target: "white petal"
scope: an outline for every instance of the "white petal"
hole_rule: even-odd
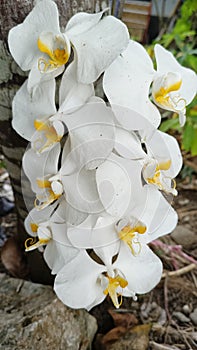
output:
[[[95,300],[99,297],[101,298],[100,303],[105,297],[101,285],[97,281],[99,274],[105,271],[105,267],[94,262],[88,255],[85,251],[81,251],[79,255],[64,267],[58,274],[55,280],[54,289],[57,295],[63,303],[70,307],[75,308],[84,308],[88,309]]]
[[[186,100],[186,105],[190,103],[192,101],[196,94],[197,90],[197,77],[195,73],[195,72],[188,68],[184,67],[181,66],[175,58],[172,53],[167,50],[157,43],[154,48],[157,65],[157,69],[158,75],[166,74],[166,73],[170,72],[179,73],[181,76],[182,80],[182,84],[179,90],[180,96],[184,99]]]
[[[39,85],[43,82],[52,80],[63,72],[64,68],[64,66],[57,68],[52,71],[45,73],[40,72],[40,71],[38,68],[38,63],[36,60],[33,65],[29,74],[27,87],[28,91],[31,95],[34,95]]]
[[[115,136],[115,147],[114,145],[115,150],[119,153],[119,155],[125,158],[132,159],[137,159],[144,158],[146,155],[141,146],[141,143],[139,139],[135,134],[124,129],[120,127],[116,127]]]
[[[51,272],[52,274],[56,274],[63,268],[65,264],[64,261],[64,257],[62,253],[61,254],[60,246],[58,245],[53,241],[49,241],[49,242],[46,247],[43,255],[46,262],[49,267],[52,271]]]
[[[160,124],[161,117],[157,108],[153,105],[149,99],[149,89],[155,73],[151,59],[143,46],[131,40],[127,48],[111,65],[104,74],[103,83],[103,87],[106,95],[112,105],[119,105],[133,111],[135,111],[144,116],[144,118],[148,119],[150,123],[156,127]],[[122,123],[120,123],[125,127],[128,126]],[[132,119],[132,114],[130,118]]]
[[[93,248],[97,254],[98,254],[105,264],[109,264],[110,262],[106,263],[106,259],[104,261],[99,252],[100,247],[102,251],[105,248],[110,250],[110,260],[112,256],[116,254],[117,250],[117,244],[119,240],[115,228],[114,218],[110,217],[99,217],[95,224],[93,219],[90,215],[81,225],[77,226],[73,226],[68,228],[68,237],[71,243],[75,246],[79,248]]]
[[[55,274],[69,262],[76,257],[79,252],[79,250],[71,246],[71,245],[67,238],[67,225],[58,223],[59,224],[52,223],[51,226],[52,236],[52,240],[48,243],[46,249],[45,247],[44,257],[47,263],[52,270],[52,273]]]
[[[145,164],[146,162],[148,163],[144,166],[143,171],[143,176],[145,180],[146,181],[148,180],[146,179],[153,178],[155,174],[155,173],[158,163],[153,157],[153,159],[149,159],[147,156],[145,159]]]
[[[95,171],[86,170],[83,168],[78,172],[80,173],[76,173],[66,176],[61,175],[61,180],[63,184],[64,189],[67,202],[75,209],[80,211],[84,213],[90,213],[94,214],[103,211],[103,206],[99,198],[95,177]]]
[[[103,19],[95,26],[88,31],[77,36],[72,38],[72,42],[75,49],[75,58],[77,61],[78,68],[77,75],[79,81],[85,83],[91,83],[95,81],[103,72],[126,47],[128,43],[129,39],[128,31],[126,26],[119,20],[112,16],[108,16]]]
[[[103,163],[99,166],[96,172],[96,179],[99,195],[102,203],[106,211],[113,216],[118,218],[124,215],[127,209],[130,202],[131,190],[131,183],[129,175],[126,170],[121,163],[113,159],[108,159]]]
[[[160,200],[158,203],[158,207],[153,219],[150,225],[149,229],[149,233],[147,238],[146,243],[148,243],[157,238],[172,232],[175,228],[177,224],[178,220],[178,216],[174,209],[171,206],[165,199],[161,194]]]
[[[48,31],[59,32],[59,17],[58,10],[56,5],[53,1],[47,0],[39,1],[30,13],[26,18],[22,24],[16,26],[10,30],[8,38],[8,42],[10,51],[15,60],[18,64],[23,70],[27,70],[31,69],[33,62],[38,58],[40,53],[37,46],[37,41],[39,36],[42,31]]]
[[[81,108],[72,114],[63,116],[62,119],[69,129],[69,133],[71,142],[71,152],[69,156],[73,158],[78,167],[85,166],[89,169],[93,169],[97,167],[100,163],[106,159],[111,152],[113,148],[114,144],[114,117],[113,113],[109,107],[106,107],[102,100],[101,103],[97,101],[95,103],[94,97],[92,103],[92,99],[86,104]]]
[[[142,142],[143,142],[153,134],[156,129],[152,122],[149,121],[146,117],[141,114],[139,114],[136,110],[132,110],[129,108],[125,107],[121,105],[116,105],[112,104],[111,107],[115,115],[118,122],[122,127],[130,132],[133,131],[137,131],[140,137]]]
[[[13,118],[12,125],[19,135],[23,137],[29,141],[33,135],[36,131],[34,124],[35,119],[45,119],[50,116],[56,113],[55,98],[55,80],[50,80],[39,85],[33,97],[28,93],[27,88],[27,81],[23,84],[14,97],[12,106]]]
[[[65,201],[63,197],[62,197],[59,205],[53,216],[53,222],[57,222],[55,223],[62,222],[67,222],[68,225],[78,225],[80,224],[86,219],[87,215],[86,213],[81,212],[77,210],[71,206]]]
[[[69,134],[64,145],[62,154],[61,165],[62,165],[60,171],[62,175],[69,175],[73,173],[78,171],[78,163],[77,165],[74,157],[72,157],[71,146],[71,140],[69,136]]]
[[[101,11],[101,12],[93,14],[84,13],[82,12],[75,15],[71,17],[66,26],[66,34],[70,39],[72,42],[72,38],[85,32],[89,30],[93,27],[99,22],[105,11]]]
[[[40,190],[37,185],[36,180],[38,178],[42,178],[47,175],[52,175],[57,173],[57,169],[58,165],[60,150],[60,146],[58,143],[55,147],[48,152],[43,153],[40,155],[36,154],[32,149],[30,149],[26,152],[25,153],[23,157],[23,169],[26,175],[29,179],[31,183],[32,191],[37,192]]]
[[[33,232],[31,228],[31,224],[35,224],[38,225],[39,223],[48,222],[55,208],[55,205],[51,205],[51,206],[46,208],[41,211],[39,211],[34,208],[31,210],[26,218],[24,223],[26,231],[32,236],[37,236],[37,232]]]
[[[148,154],[150,155],[160,163],[160,162],[164,161],[171,160],[171,165],[169,169],[170,170],[165,170],[165,176],[168,176],[172,178],[176,177],[177,175],[180,171],[182,166],[182,161],[183,163],[181,152],[178,143],[174,137],[158,130],[156,131],[155,131],[153,135],[147,142]]]
[[[121,246],[120,252],[116,261],[113,267],[119,269],[125,276],[125,278],[128,282],[128,288],[136,293],[141,294],[147,293],[156,286],[159,281],[161,277],[162,271],[162,264],[160,260],[151,250],[148,246],[142,245],[140,254],[134,257],[129,248],[123,243]]]
[[[138,236],[139,241],[146,244],[159,237],[171,232],[175,227],[177,223],[177,215],[175,211],[163,196],[161,192],[157,190],[154,186],[145,185],[141,194],[138,195],[141,197],[141,203],[137,204],[132,211],[131,214],[139,220],[144,223],[147,228],[145,233]]]
[[[60,96],[59,100],[60,106],[59,112],[64,112],[68,111],[68,112],[78,108],[82,106],[90,97],[94,95],[94,88],[93,84],[84,84],[77,81],[77,66],[75,61],[68,66],[68,67],[63,75],[61,82],[60,89]]]

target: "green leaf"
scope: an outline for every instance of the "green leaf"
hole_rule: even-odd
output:
[[[185,126],[185,128],[183,134],[183,139],[182,143],[183,147],[186,151],[190,151],[193,141],[194,135],[194,128],[192,124],[188,123]]]
[[[191,68],[195,71],[197,71],[197,57],[193,55],[187,55],[184,60],[183,62],[184,64],[185,65],[190,68]]]
[[[191,147],[191,152],[192,156],[196,156],[197,154],[197,129],[194,129],[193,137],[193,141]]]
[[[176,118],[174,118],[168,119],[162,122],[162,124],[161,124],[159,129],[164,132],[166,132],[170,129],[180,130],[181,128],[180,126],[178,117]]]

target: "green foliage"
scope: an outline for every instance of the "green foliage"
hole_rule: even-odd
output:
[[[159,41],[156,40],[154,43],[158,42],[171,51],[182,65],[192,69],[197,72],[197,48],[196,50],[197,42],[196,30],[197,28],[197,0],[185,0],[181,8],[180,12],[180,16],[171,32],[163,35]],[[195,98],[191,104],[187,108],[187,117],[185,125],[182,129],[179,125],[178,116],[170,119],[164,120],[161,125],[160,130],[164,131],[175,130],[179,132],[181,136],[181,145],[183,150],[190,152],[192,156],[197,155],[197,98]]]
[[[4,161],[0,159],[0,168],[6,168],[5,162]]]
[[[161,127],[160,125],[160,130],[164,132],[166,132],[171,129],[177,130],[180,131],[181,129],[178,117],[177,115],[176,117],[168,119],[162,122]]]
[[[194,169],[187,165],[184,165],[184,166],[181,172],[181,177],[183,181],[186,177],[189,177],[190,183],[192,180],[192,176],[194,172]]]

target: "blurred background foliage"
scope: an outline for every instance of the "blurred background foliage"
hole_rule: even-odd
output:
[[[185,0],[180,8],[178,18],[173,28],[168,27],[162,36],[159,35],[147,48],[149,53],[153,58],[153,48],[156,43],[159,43],[172,52],[179,62],[184,66],[192,69],[197,73],[197,35],[196,37],[197,29],[197,0]],[[193,156],[197,156],[197,98],[196,96],[192,103],[187,108],[187,118],[184,127],[180,127],[177,113],[170,113],[165,111],[162,115],[163,117],[163,121],[160,127],[160,130],[176,133],[181,144],[182,150],[189,152]]]

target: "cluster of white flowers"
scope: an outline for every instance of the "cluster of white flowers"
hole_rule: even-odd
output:
[[[185,107],[193,98],[196,92],[196,76],[192,70],[181,67],[172,54],[159,45],[155,45],[156,71],[145,49],[137,42],[130,40],[127,28],[119,19],[106,15],[107,11],[94,14],[78,13],[72,17],[63,31],[60,30],[57,5],[51,0],[40,0],[23,23],[11,29],[8,40],[10,52],[20,67],[30,72],[27,80],[15,95],[13,102],[13,127],[19,134],[31,143],[23,158],[23,168],[31,184],[35,197],[34,207],[29,213],[25,221],[25,227],[31,237],[26,242],[26,252],[44,246],[44,258],[55,275],[54,289],[59,298],[69,307],[90,309],[104,300],[108,294],[117,309],[121,304],[122,295],[136,299],[136,295],[150,291],[159,282],[162,272],[161,260],[148,247],[149,242],[172,231],[177,223],[177,214],[166,198],[166,194],[177,195],[175,178],[182,166],[181,152],[176,140],[171,136],[157,130],[161,120],[161,116],[156,105],[179,114],[181,125],[185,120]],[[103,87],[107,103],[95,95],[94,83],[103,73]],[[63,73],[60,86],[56,85],[55,77]],[[58,109],[54,98],[58,90],[59,96]],[[152,101],[148,98],[152,88]],[[65,70],[65,65],[69,60],[69,64]]]

